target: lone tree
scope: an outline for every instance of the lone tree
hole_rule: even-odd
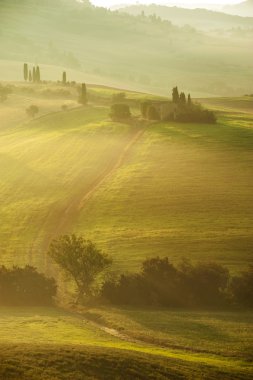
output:
[[[51,258],[64,270],[66,274],[70,276],[74,281],[76,285],[78,294],[77,301],[82,301],[85,297],[88,298],[92,296],[96,282],[99,276],[111,265],[112,261],[109,257],[98,249],[95,244],[88,240],[85,240],[83,237],[74,235],[65,235],[56,240],[51,243],[48,253]]]
[[[191,96],[192,95],[188,94],[188,105],[191,105],[192,103]]]
[[[87,91],[86,84],[84,83],[82,83],[81,88],[81,90],[79,98],[79,103],[83,105],[87,104]]]
[[[36,67],[35,76],[35,80],[38,84],[40,81],[40,67],[38,66]]]
[[[67,76],[65,70],[62,75],[62,83],[65,85],[67,81]]]
[[[26,109],[26,111],[27,115],[33,118],[39,113],[39,109],[38,106],[34,105],[32,105]]]
[[[34,84],[36,81],[36,69],[37,68],[33,67],[32,77],[33,79]]]
[[[24,72],[24,80],[27,81],[28,79],[28,64],[26,63],[24,63],[23,74]]]
[[[179,99],[179,94],[178,87],[174,87],[172,91],[172,98],[174,103],[179,103],[180,97]]]

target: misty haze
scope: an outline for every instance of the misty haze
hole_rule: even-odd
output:
[[[253,259],[252,255],[253,237],[253,52],[253,1],[150,1],[0,0],[0,312],[0,380],[180,380],[251,380],[253,375]]]

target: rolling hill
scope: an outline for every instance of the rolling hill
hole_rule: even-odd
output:
[[[175,26],[170,23],[147,17],[142,18],[81,4],[74,1],[55,0],[51,1],[24,0],[20,2],[1,0],[0,25],[0,66],[6,66],[6,62],[24,62],[37,63],[75,70],[78,74],[71,79],[77,80],[82,72],[85,80],[96,76],[96,83],[110,85],[166,95],[171,87],[177,84],[196,96],[237,95],[251,93],[253,85],[252,75],[251,36],[246,34],[234,32],[230,34],[211,36],[191,28]],[[12,76],[16,79],[21,79],[22,72],[19,70]],[[5,80],[4,71],[0,69],[0,79]],[[53,79],[53,75],[48,75],[47,78]]]
[[[201,100],[219,111],[219,121],[217,125],[168,123],[155,123],[148,126],[138,121],[128,124],[114,123],[109,118],[109,107],[114,89],[89,86],[90,105],[85,108],[75,107],[76,87],[69,87],[67,95],[62,96],[62,86],[54,84],[31,86],[23,84],[13,87],[13,93],[6,102],[1,105],[2,123],[0,138],[1,154],[1,183],[0,188],[1,214],[5,222],[0,227],[2,262],[20,264],[29,262],[43,269],[49,268],[45,253],[51,239],[63,233],[75,232],[86,236],[97,242],[101,248],[113,255],[116,268],[133,270],[137,269],[144,258],[156,255],[168,255],[175,263],[183,257],[189,257],[194,260],[215,260],[229,266],[233,271],[242,269],[251,261],[252,230],[251,221],[253,212],[251,199],[252,189],[252,98]],[[128,92],[127,96],[134,114],[139,114],[138,102],[150,95]],[[25,116],[25,108],[33,102],[39,106],[41,116],[33,121]],[[63,103],[69,104],[69,109],[59,112]]]
[[[253,15],[253,1],[251,0],[247,0],[238,4],[225,6],[223,9],[224,9],[224,11],[230,14],[243,16],[244,17],[252,17]]]
[[[184,8],[164,6],[152,4],[153,5],[139,5],[127,6],[119,9],[122,12],[126,12],[133,15],[139,15],[144,14],[147,16],[155,15],[159,17],[163,20],[167,20],[176,25],[181,26],[188,25],[196,29],[207,31],[224,30],[228,30],[234,28],[253,28],[253,16],[252,18],[249,12],[244,18],[236,15],[231,15],[220,12],[207,10],[208,9],[184,9]]]

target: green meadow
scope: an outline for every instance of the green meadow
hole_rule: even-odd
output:
[[[69,379],[69,376],[79,379],[107,379],[111,378],[144,379],[204,379],[245,379],[250,379],[252,367],[249,360],[250,356],[249,345],[252,340],[252,333],[250,327],[250,317],[247,313],[235,316],[224,313],[211,315],[194,313],[180,313],[178,318],[171,312],[156,312],[155,321],[152,313],[124,311],[106,311],[106,319],[103,323],[110,322],[110,326],[117,327],[117,323],[121,325],[121,332],[118,336],[113,335],[113,328],[103,332],[99,325],[80,315],[55,309],[37,308],[1,308],[0,313],[1,342],[0,365],[0,376],[4,379],[43,379]],[[143,340],[135,340],[128,336],[121,334],[127,332],[128,327],[132,333]],[[221,337],[226,337],[227,351],[222,345]],[[241,346],[241,339],[247,335],[246,343]],[[236,335],[234,330],[238,328],[244,330]],[[217,333],[216,339],[217,351],[213,342],[215,338]],[[194,342],[194,350],[188,347]],[[173,347],[173,339],[178,343]],[[89,317],[95,315],[89,312]],[[191,328],[187,329],[188,323]]]
[[[77,105],[77,91],[75,86],[65,88],[58,84],[30,85],[12,83],[13,92],[5,102],[0,104],[1,119],[0,138],[0,213],[1,263],[9,266],[31,264],[62,281],[58,270],[49,260],[46,253],[51,240],[62,234],[75,232],[91,239],[114,259],[113,270],[128,271],[138,270],[143,259],[154,256],[169,256],[171,261],[177,263],[183,258],[205,261],[214,260],[227,266],[234,272],[239,272],[249,264],[252,242],[252,145],[253,140],[252,119],[252,97],[201,99],[202,103],[217,111],[218,121],[217,125],[143,122],[136,117],[139,113],[138,102],[143,99],[156,98],[152,95],[126,91],[127,102],[132,106],[133,120],[128,123],[112,122],[108,114],[112,96],[121,90],[106,87],[88,86],[90,101],[86,108]],[[102,307],[91,307],[77,311],[67,311],[55,308],[0,308],[0,379],[85,379],[108,379],[250,379],[252,374],[252,312],[160,310]],[[39,106],[39,115],[33,119],[27,116],[25,110],[32,104]],[[69,289],[61,284],[61,293]]]
[[[31,263],[44,270],[46,263],[45,254],[50,240],[64,233],[76,232],[96,241],[98,246],[113,256],[116,268],[132,270],[138,269],[142,259],[156,255],[169,256],[174,263],[184,258],[195,260],[215,260],[237,271],[243,269],[250,261],[252,241],[252,177],[252,144],[253,140],[251,98],[203,100],[217,110],[218,123],[214,125],[167,123],[144,124],[136,119],[130,124],[113,123],[108,116],[111,96],[117,90],[95,87],[90,88],[92,102],[85,109],[76,105],[74,96],[76,89],[70,89],[67,101],[59,95],[59,90],[52,85],[50,97],[45,96],[40,86],[34,88],[31,95],[18,86],[7,102],[1,105],[2,122],[0,134],[1,152],[1,175],[0,190],[2,223],[0,227],[2,263],[19,264]],[[40,107],[39,117],[32,120],[25,115],[26,106],[33,103]],[[134,102],[143,96],[138,93],[127,93],[135,115],[139,112]],[[68,110],[61,111],[61,104],[68,104]]]

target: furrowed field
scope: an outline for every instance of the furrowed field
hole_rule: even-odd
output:
[[[175,264],[183,258],[205,261],[213,260],[226,265],[234,272],[242,271],[250,262],[253,239],[252,217],[253,165],[253,101],[251,97],[202,99],[201,103],[217,111],[218,121],[217,125],[168,123],[148,123],[134,117],[130,123],[112,122],[109,116],[112,95],[121,90],[95,86],[88,86],[90,101],[88,106],[80,107],[77,102],[77,92],[75,87],[64,88],[55,84],[26,86],[16,83],[7,101],[0,104],[0,215],[1,264],[20,265],[30,264],[47,273],[57,275],[46,255],[50,240],[62,234],[75,232],[95,241],[99,247],[114,257],[114,268],[127,272],[136,270],[147,256],[168,256]],[[252,313],[248,311],[212,311],[154,310],[123,308],[93,307],[71,312],[54,308],[0,308],[0,379],[76,379],[100,379],[250,379],[252,375]],[[134,116],[140,114],[136,102],[152,95],[126,92]],[[32,104],[36,104],[40,111],[35,119],[29,118],[24,111]]]

